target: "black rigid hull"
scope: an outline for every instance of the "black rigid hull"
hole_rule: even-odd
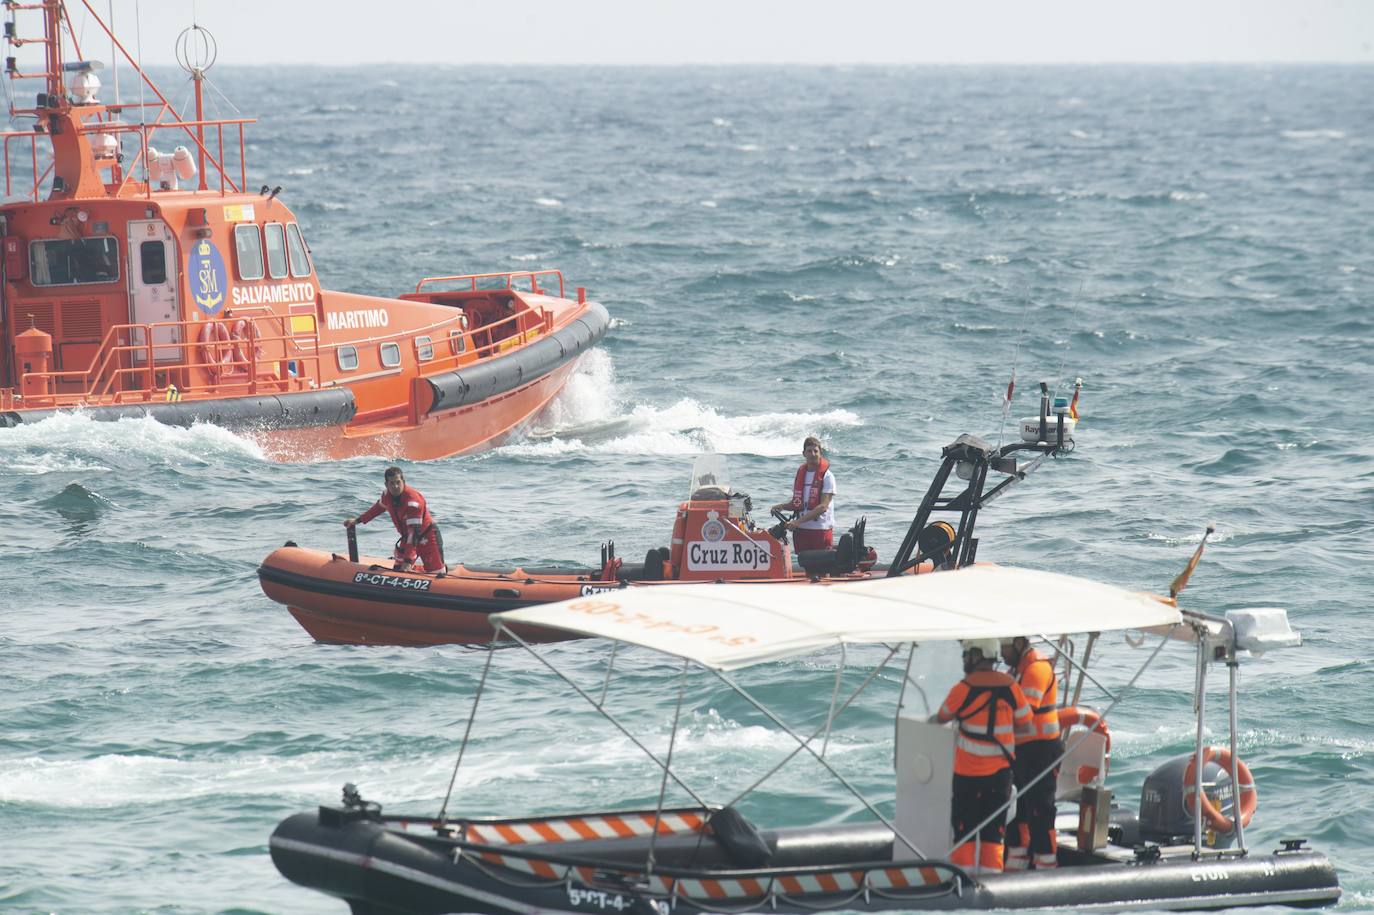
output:
[[[0,412],[0,427],[15,427],[21,424],[35,423],[62,413],[78,413],[98,421],[111,421],[149,417],[168,426],[188,427],[195,423],[206,423],[229,429],[292,429],[345,425],[356,415],[356,405],[352,391],[346,388],[329,389],[206,400],[88,406],[72,408],[25,410]]]
[[[610,320],[607,310],[597,302],[588,303],[585,313],[561,329],[508,353],[476,363],[467,367],[426,378],[433,390],[433,402],[430,412],[443,412],[476,403],[522,387],[548,374],[593,346],[604,336]]]
[[[1111,863],[1101,858],[1055,870],[972,877],[946,862],[923,862],[939,876],[936,882],[900,890],[881,889],[713,900],[696,896],[652,894],[622,869],[643,866],[648,838],[515,846],[483,846],[387,826],[405,820],[325,807],[283,820],[270,839],[270,854],[279,871],[292,881],[348,901],[354,915],[468,912],[482,913],[607,912],[666,915],[670,912],[748,911],[806,913],[828,909],[860,911],[1034,909],[1038,908],[1192,910],[1271,905],[1314,907],[1334,904],[1341,896],[1336,873],[1326,857],[1309,849],[1192,861],[1191,855],[1152,862]],[[754,880],[775,887],[783,878],[873,871],[904,866],[892,860],[892,833],[875,826],[834,826],[763,832],[772,853],[767,869],[732,869],[714,837],[661,836],[655,845],[656,875],[690,881]],[[582,868],[563,879],[542,879],[533,874],[476,860],[482,851]],[[670,866],[691,858],[696,868]]]

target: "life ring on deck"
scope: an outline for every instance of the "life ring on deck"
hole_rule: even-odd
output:
[[[1100,776],[1104,777],[1110,764],[1111,736],[1106,720],[1097,712],[1091,708],[1074,706],[1061,708],[1057,711],[1061,733],[1074,726],[1080,726],[1102,735],[1105,741],[1105,751],[1103,757],[1103,769],[1100,773],[1096,767],[1086,765],[1080,766],[1075,774],[1076,781],[1081,786],[1090,784]]]
[[[1239,794],[1239,806],[1242,826],[1248,826],[1257,808],[1258,800],[1256,788],[1250,771],[1244,762],[1238,758],[1234,760],[1238,783],[1234,788]],[[1235,827],[1233,821],[1221,812],[1204,791],[1202,799],[1202,815],[1217,833],[1231,833]],[[1192,812],[1196,806],[1194,800],[1197,772],[1197,754],[1193,754],[1183,775],[1184,801],[1185,810]],[[1203,766],[1208,762],[1215,762],[1229,774],[1232,769],[1233,757],[1228,748],[1208,746],[1203,749]]]
[[[220,378],[233,357],[233,348],[229,331],[223,323],[218,321],[203,323],[199,336],[200,360],[205,370],[212,380]]]
[[[261,344],[261,333],[256,323],[241,318],[235,322],[231,335],[233,342],[233,356],[235,363],[246,371],[250,363],[249,351],[250,341],[253,361],[260,363],[263,357],[263,348]]]

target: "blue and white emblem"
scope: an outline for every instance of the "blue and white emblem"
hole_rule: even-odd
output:
[[[706,542],[719,542],[725,537],[725,528],[723,523],[718,519],[719,513],[714,511],[707,512],[707,520],[702,524],[701,531],[701,535]]]
[[[225,262],[214,244],[207,239],[202,239],[193,245],[188,261],[188,272],[193,300],[200,311],[209,316],[214,316],[220,312],[225,302],[228,283]]]

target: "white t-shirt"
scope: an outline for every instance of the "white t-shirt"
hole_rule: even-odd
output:
[[[831,503],[822,514],[813,520],[800,523],[798,528],[813,530],[825,530],[832,529],[834,524],[833,515],[835,484],[833,473],[827,469],[821,484],[821,494],[832,494]],[[809,492],[814,479],[814,471],[808,469],[804,475],[802,492],[805,501],[805,494]],[[806,508],[803,513],[812,509]]]

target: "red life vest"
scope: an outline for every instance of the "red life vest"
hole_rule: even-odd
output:
[[[803,463],[799,468],[795,477],[792,504],[794,510],[805,512],[819,504],[824,477],[829,470],[829,461],[822,457],[814,474],[811,486],[807,492],[803,493],[805,478],[809,469],[807,464]]]

